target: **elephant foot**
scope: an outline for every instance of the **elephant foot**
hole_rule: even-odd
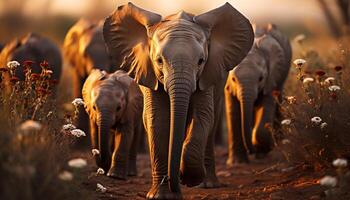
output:
[[[115,178],[121,180],[126,180],[127,178],[127,174],[125,168],[123,169],[117,168],[116,166],[112,166],[109,170],[107,174],[108,177]]]
[[[209,176],[207,177],[206,177],[202,183],[197,187],[200,188],[216,188],[223,187],[224,185],[220,183],[217,177],[215,176]]]
[[[243,164],[248,164],[249,162],[249,158],[247,154],[248,153],[241,153],[243,154],[238,154],[234,156],[232,157],[234,158],[228,158],[226,162],[226,164],[228,167],[232,167],[236,165]]]
[[[175,193],[170,191],[169,187],[167,182],[163,182],[165,183],[160,183],[158,186],[157,184],[153,185],[147,194],[146,198],[150,200],[162,199],[163,200],[177,200],[182,199],[182,195],[181,192]]]
[[[137,176],[137,170],[136,163],[134,164],[130,164],[128,168],[128,176]]]
[[[188,186],[186,187],[191,187],[196,186],[203,182],[203,180],[205,176],[205,171],[204,166],[201,170],[201,168],[197,169],[193,169],[189,170],[190,169],[181,170],[180,176],[181,184]]]

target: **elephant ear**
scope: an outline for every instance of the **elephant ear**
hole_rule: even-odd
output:
[[[264,90],[264,94],[267,95],[271,94],[272,91],[277,89],[280,87],[279,83],[283,83],[285,78],[286,70],[288,71],[289,69],[290,68],[285,65],[286,61],[286,57],[284,51],[282,47],[272,36],[268,35],[265,35],[260,38],[258,38],[256,42],[257,46],[257,48],[261,50],[266,57],[266,58],[268,65],[268,74],[265,85]]]
[[[105,19],[103,31],[104,39],[107,45],[109,53],[113,60],[113,64],[128,72],[138,83],[152,89],[157,90],[158,82],[154,73],[152,64],[149,55],[149,27],[161,21],[161,16],[157,14],[139,8],[131,3],[127,3],[129,4],[118,7],[110,16]]]
[[[93,69],[90,74],[86,80],[83,85],[82,91],[82,95],[85,105],[85,109],[87,113],[90,113],[92,105],[91,104],[91,93],[94,86],[97,81],[101,80],[107,76],[109,75],[104,71],[102,71],[98,69]]]
[[[201,90],[205,89],[216,83],[227,76],[227,73],[242,61],[249,51],[253,43],[254,35],[250,21],[228,3],[227,3],[220,7],[203,14],[194,17],[194,21],[201,26],[207,31],[209,38],[209,45],[207,62],[199,79],[199,86]]]

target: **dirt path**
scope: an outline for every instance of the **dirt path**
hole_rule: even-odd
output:
[[[218,199],[289,199],[297,200],[298,199],[320,199],[322,191],[316,181],[324,174],[318,174],[314,172],[309,172],[300,166],[289,167],[279,152],[274,151],[265,160],[252,160],[251,164],[236,166],[232,168],[226,168],[225,161],[227,156],[223,147],[216,148],[216,155],[217,171],[218,177],[225,187],[214,189],[206,189],[182,187],[182,191],[185,199],[201,199],[205,200]],[[82,190],[89,190],[89,196],[93,199],[101,199],[105,200],[114,199],[144,199],[151,183],[149,156],[145,154],[138,157],[138,168],[139,172],[137,177],[131,177],[126,181],[115,180],[102,175],[96,176],[95,173],[96,168],[89,153],[77,153],[73,156],[78,156],[86,158],[89,163],[89,167],[84,169],[81,173],[83,180]],[[107,192],[103,193],[96,191],[96,185],[98,182],[107,188]]]

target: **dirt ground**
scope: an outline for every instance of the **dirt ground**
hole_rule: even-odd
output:
[[[225,164],[227,156],[225,147],[217,147],[216,152],[217,175],[219,179],[225,186],[220,188],[212,189],[190,188],[183,186],[182,189],[184,199],[199,199],[203,200],[226,199],[289,199],[293,200],[304,199],[322,199],[322,189],[317,181],[325,174],[314,172],[300,165],[292,166],[288,165],[281,154],[275,150],[264,160],[252,160],[250,164],[236,166],[232,168],[228,168]],[[138,158],[138,177],[130,177],[125,181],[117,180],[101,175],[96,175],[96,168],[91,157],[91,153],[82,153],[76,152],[73,156],[79,156],[87,159],[89,164],[87,168],[83,169],[80,173],[83,181],[82,190],[89,191],[89,196],[93,199],[109,200],[112,199],[145,199],[146,195],[151,183],[149,158],[147,154],[141,154]],[[99,183],[106,187],[107,191],[103,193],[96,191],[96,184]]]

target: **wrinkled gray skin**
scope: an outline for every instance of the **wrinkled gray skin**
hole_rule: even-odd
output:
[[[278,91],[282,93],[284,83],[287,77],[289,71],[291,59],[291,47],[287,36],[283,34],[273,25],[270,24],[265,27],[255,27],[255,41],[252,48],[246,57],[234,70],[230,71],[225,87],[226,109],[226,117],[227,117],[229,153],[227,164],[232,165],[235,163],[249,163],[248,152],[255,153],[257,158],[264,157],[271,149],[273,145],[271,136],[265,124],[272,125],[277,113],[277,106],[273,96],[273,91]]]
[[[179,181],[188,186],[195,186],[204,181],[213,183],[217,181],[215,170],[212,129],[214,121],[214,94],[213,89],[216,83],[225,80],[228,71],[238,64],[245,57],[253,42],[253,33],[251,25],[248,20],[228,3],[218,8],[197,16],[182,12],[167,17],[162,20],[160,15],[139,8],[130,3],[118,8],[105,20],[104,29],[104,37],[110,53],[116,64],[126,69],[141,86],[144,97],[144,107],[143,118],[148,137],[152,171],[152,185],[147,195],[148,199],[182,199]]]
[[[102,23],[94,22],[84,19],[80,19],[77,23],[72,26],[68,32],[65,38],[63,48],[65,57],[74,69],[72,74],[74,82],[73,88],[73,92],[74,98],[82,97],[81,96],[82,87],[86,79],[90,73],[94,69],[98,69],[103,70],[109,73],[113,72],[117,69],[112,69],[111,61],[107,52],[105,44],[103,39],[102,28]],[[83,130],[87,133],[89,132],[88,122],[89,118],[84,108],[80,108],[77,123],[77,127]]]
[[[142,115],[141,111],[143,106],[143,97],[138,85],[124,71],[119,70],[111,74],[95,69],[91,73],[84,84],[82,92],[86,111],[89,115],[91,132],[91,141],[92,149],[98,149],[100,154],[95,156],[98,167],[102,167],[105,171],[108,171],[107,176],[119,179],[126,179],[127,175],[136,176],[136,157],[139,137],[142,131]]]
[[[24,80],[25,76],[23,70],[23,62],[29,60],[35,62],[32,66],[32,73],[41,73],[42,68],[40,66],[40,62],[47,61],[53,72],[51,80],[59,81],[61,75],[62,67],[62,58],[61,53],[57,45],[50,40],[40,35],[34,33],[30,33],[24,37],[19,39],[14,40],[5,45],[0,54],[0,67],[5,67],[7,64],[7,62],[15,60],[22,64],[16,70],[16,75],[20,80]]]

